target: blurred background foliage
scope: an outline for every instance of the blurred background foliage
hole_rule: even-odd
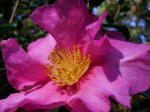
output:
[[[126,37],[127,41],[133,42],[136,43],[143,43],[150,44],[150,1],[148,0],[86,0],[87,5],[90,12],[98,16],[100,16],[104,10],[107,10],[109,13],[103,25],[103,31],[108,30],[106,29],[112,30],[116,30],[122,32]],[[16,38],[25,50],[28,44],[37,39],[46,35],[47,33],[41,29],[41,28],[34,24],[30,21],[29,16],[34,9],[44,4],[51,4],[56,0],[0,0],[0,41],[12,37]],[[132,96],[132,98],[131,102],[132,108],[130,111],[125,107],[119,104],[112,99],[110,97],[112,108],[111,112],[150,112],[150,91],[149,91],[142,93]],[[0,52],[0,99],[5,98],[11,93],[16,92],[18,92],[10,86],[6,78],[5,74],[6,70],[2,59],[2,55]],[[48,112],[67,112],[67,110],[63,107]],[[22,111],[22,109],[18,109],[18,112]],[[15,10],[16,7],[16,12]]]

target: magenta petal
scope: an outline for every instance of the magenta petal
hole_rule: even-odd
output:
[[[35,9],[30,16],[31,20],[53,35],[53,36],[59,44],[61,46],[71,46],[77,42],[84,30],[86,25],[91,23],[92,22],[96,19],[95,16],[91,16],[91,14],[89,14],[84,0],[58,0],[58,1],[54,3],[55,4],[51,6],[47,5],[43,5],[42,7]],[[64,45],[61,45],[62,44]]]
[[[128,107],[130,107],[130,97],[128,93],[128,86],[126,86],[127,83],[120,77],[118,77],[118,79],[112,82],[109,81],[103,71],[102,67],[94,67],[80,80],[79,85],[79,90],[75,95],[71,96],[69,104],[75,111],[80,112],[109,112],[111,107],[110,108],[109,96],[111,96],[115,99],[122,104],[123,104]]]
[[[24,93],[14,93],[16,94],[11,94],[8,98],[1,100],[0,101],[0,108],[1,106],[0,111],[1,112],[16,112],[17,108],[21,106],[25,101],[24,100]]]
[[[121,32],[113,31],[106,31],[105,33],[109,38],[119,40],[125,41],[126,39],[122,33]]]
[[[29,44],[28,49],[28,54],[35,60],[39,61],[44,65],[48,62],[49,62],[47,59],[49,54],[51,53],[49,52],[52,52],[56,45],[56,42],[54,38],[49,34],[47,34],[49,35],[45,37],[37,40],[38,41],[32,42],[33,43]]]
[[[150,74],[149,76],[150,68],[150,47],[149,45],[141,44],[135,44],[128,42],[118,40],[110,39],[109,39],[106,34],[103,38],[102,36],[100,40],[94,40],[90,42],[87,48],[87,53],[90,54],[91,54],[92,64],[95,65],[102,66],[105,73],[109,81],[113,81],[117,79],[118,76],[122,76],[128,83],[130,88],[130,94],[134,94],[145,90],[150,86]],[[112,74],[114,75],[109,75]]]
[[[122,104],[128,107],[130,107],[129,103],[130,99],[129,94],[133,94],[144,91],[149,88],[150,84],[150,47],[149,45],[141,44],[136,44],[128,42],[117,40],[111,39],[107,37],[109,35],[105,35],[103,38],[102,36],[100,40],[92,40],[86,45],[88,53],[92,54],[91,55],[93,65],[102,66],[96,70],[98,75],[93,77],[93,82],[89,82],[92,78],[92,77],[85,78],[89,84],[84,91],[88,92],[86,93],[81,93],[85,98],[86,94],[89,93],[87,90],[92,90],[92,88],[99,88],[102,92],[106,92],[107,93],[103,93],[106,97],[110,96]],[[82,81],[85,83],[80,85],[82,85],[86,84],[86,81]],[[91,85],[95,85],[94,87],[90,88]],[[100,78],[96,77],[99,75]],[[92,74],[91,76],[95,73],[90,73]],[[83,88],[85,87],[80,87]]]
[[[16,89],[20,90],[24,89],[25,86],[32,85],[37,82],[43,80],[47,78],[47,76],[44,71],[44,66],[39,63],[39,62],[32,59],[19,45],[15,39],[11,38],[7,40],[3,40],[1,44],[2,48],[2,52],[3,58],[7,72],[6,74],[9,81],[12,86]]]
[[[58,31],[55,31],[55,27],[59,25],[60,24],[62,24],[62,22],[64,19],[63,15],[53,6],[46,5],[42,5],[44,6],[35,9],[30,16],[31,20],[42,27],[43,28],[50,33],[54,35],[56,35],[54,34],[60,31],[56,30]]]
[[[86,41],[88,42],[84,45],[83,46],[83,50],[84,54],[89,54],[91,55],[92,65],[99,65],[103,66],[101,65],[112,63],[112,62],[120,60],[123,56],[117,49],[112,46],[108,39],[106,35],[105,36],[101,36],[100,39],[101,40],[92,40]]]
[[[102,23],[107,15],[109,13],[106,11],[104,11],[97,21],[96,21],[91,24],[87,26],[86,27],[86,31],[91,38],[94,39],[95,39],[95,37],[98,32],[101,28],[102,27]]]
[[[127,81],[129,86],[130,86],[130,94],[135,94],[135,93],[143,91],[147,89],[150,85],[150,51],[150,47],[149,45],[141,44],[135,44],[127,42],[122,41],[112,40],[111,39],[109,40],[113,47],[117,49],[118,51],[122,53],[123,57],[119,62],[119,70],[121,74],[122,77]],[[115,62],[114,64],[113,62],[111,66],[114,66]],[[112,70],[111,68],[110,72]]]
[[[24,92],[13,94],[11,94],[8,98],[1,100],[0,101],[0,112],[14,112],[16,111],[18,107],[22,107],[26,110],[31,111],[29,110],[46,109],[50,109],[55,108],[61,105],[64,105],[66,100],[66,96],[60,92],[59,92],[57,87],[52,83],[54,82],[49,82],[42,87],[38,89],[38,88],[32,91]]]

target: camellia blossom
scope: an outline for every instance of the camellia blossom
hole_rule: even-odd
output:
[[[32,21],[40,26],[49,33],[46,37],[39,39],[28,46],[27,52],[22,49],[14,38],[11,38],[7,40],[3,40],[1,44],[2,48],[2,54],[7,71],[6,75],[11,85],[20,92],[12,94],[5,99],[0,100],[0,112],[15,112],[20,107],[24,108],[27,111],[36,111],[40,109],[45,109],[49,110],[60,106],[64,106],[71,112],[109,112],[111,107],[110,104],[109,97],[111,97],[118,102],[129,108],[130,108],[130,95],[133,94],[144,91],[149,88],[150,84],[150,46],[143,44],[136,44],[124,41],[125,39],[121,33],[113,31],[107,31],[100,35],[99,39],[95,39],[97,34],[101,29],[103,21],[107,14],[105,11],[99,18],[89,13],[84,0],[59,0],[50,6],[46,5],[34,10],[30,17]]]

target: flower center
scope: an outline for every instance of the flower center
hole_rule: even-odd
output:
[[[60,49],[59,47],[55,48],[53,52],[49,54],[48,59],[52,64],[49,64],[49,62],[46,66],[46,71],[48,74],[49,78],[58,84],[58,86],[72,85],[76,83],[79,79],[87,70],[88,69],[91,62],[89,54],[88,56],[82,56],[81,52],[78,46],[73,46],[73,50],[72,51],[68,48],[69,49]]]

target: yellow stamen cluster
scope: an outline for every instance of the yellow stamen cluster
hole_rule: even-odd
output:
[[[57,47],[58,48],[55,48],[53,52],[49,54],[48,59],[51,63],[50,65],[49,62],[46,66],[46,70],[51,80],[58,83],[58,86],[72,85],[76,83],[79,79],[87,70],[88,69],[91,62],[90,60],[90,56],[82,56],[81,52],[78,46],[73,46],[73,50],[72,51],[68,48],[69,49],[61,49]]]

